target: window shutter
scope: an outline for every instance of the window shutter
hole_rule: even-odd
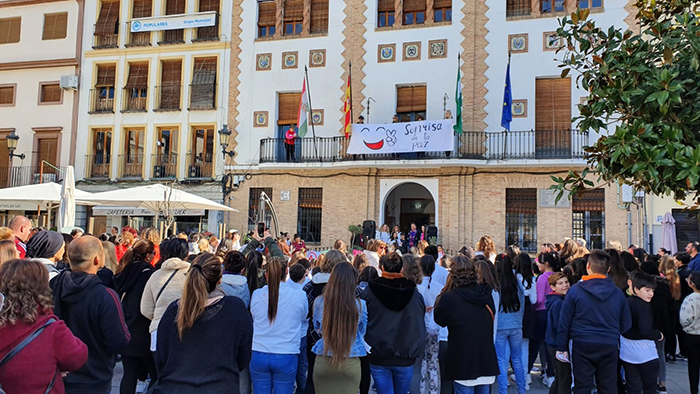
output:
[[[166,15],[170,15],[183,14],[185,13],[185,0],[167,0],[166,7]]]
[[[0,19],[0,44],[15,43],[19,42],[21,33],[21,17],[13,18]]]
[[[199,58],[195,59],[194,74],[192,83],[196,85],[207,84],[216,84],[217,58]]]
[[[2,86],[4,87],[0,87],[0,105],[4,105],[13,104],[14,102],[14,86]]]
[[[46,103],[61,102],[61,91],[60,84],[45,84],[47,85],[42,85],[41,90],[41,103]]]
[[[219,0],[200,0],[199,7],[199,12],[219,11]]]
[[[427,86],[415,86],[413,87],[401,87],[397,88],[397,106],[396,113],[417,112],[422,112],[426,110],[426,96]]]
[[[403,11],[406,12],[412,12],[425,11],[426,9],[426,1],[424,0],[404,0],[403,7]]]
[[[575,212],[590,211],[605,212],[605,193],[604,189],[596,189],[577,193],[572,197],[572,210]]]
[[[267,1],[258,3],[259,6],[258,11],[258,27],[273,26],[276,24],[276,5],[275,1]]]
[[[378,0],[378,12],[394,12],[395,10],[395,2],[392,0]]]
[[[452,7],[452,0],[435,0],[433,8],[435,9],[450,8]]]
[[[329,12],[329,0],[311,0],[310,30],[310,33],[324,33],[328,32]]]
[[[537,188],[506,188],[506,213],[523,214],[537,214]]]
[[[281,125],[296,124],[298,112],[298,108],[300,101],[301,93],[280,93],[279,96],[279,109],[278,124]]]
[[[133,4],[132,17],[135,18],[141,18],[148,17],[152,16],[152,0],[134,0]]]
[[[102,1],[100,12],[95,28],[95,35],[110,35],[115,34],[118,30],[119,8],[120,4],[119,1]]]
[[[149,63],[131,63],[129,69],[129,73],[126,88],[135,88],[142,89],[148,87],[148,77]]]
[[[44,14],[44,23],[42,36],[42,40],[62,39],[66,38],[67,30],[67,13],[58,13],[54,14]]]
[[[57,165],[57,138],[43,138],[38,140],[38,144],[37,161],[36,165],[38,166],[44,161],[53,165]]]
[[[414,86],[413,89],[412,101],[411,102],[413,112],[422,112],[426,111],[426,98],[427,86]]]
[[[284,3],[284,21],[288,22],[303,21],[303,0],[286,0]]]
[[[98,65],[97,79],[95,87],[114,87],[115,83],[116,65]]]
[[[7,167],[9,162],[9,151],[7,147],[7,138],[2,138],[4,139],[0,139],[0,167]],[[7,175],[0,175],[0,186],[7,187]]]
[[[161,84],[165,86],[181,85],[182,61],[180,60],[168,60],[166,61],[162,61],[162,79]]]
[[[536,80],[536,103],[535,101],[536,130],[567,130],[571,128],[571,80],[568,78],[555,78],[551,79],[540,79]]]

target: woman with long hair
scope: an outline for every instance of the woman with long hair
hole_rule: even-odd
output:
[[[620,288],[623,292],[627,290],[629,286],[628,283],[629,278],[629,274],[625,268],[621,259],[620,254],[616,249],[608,249],[604,251],[609,254],[610,258],[610,267],[608,272],[608,276],[615,283],[616,287]],[[576,283],[575,281],[570,283]]]
[[[2,240],[0,243],[0,266],[6,262],[12,260],[20,258],[19,252],[16,246],[12,240]]]
[[[37,337],[0,368],[0,381],[3,389],[10,393],[47,393],[62,394],[66,391],[60,373],[78,370],[87,361],[88,353],[87,346],[71,332],[64,322],[58,319],[52,312],[52,298],[47,269],[38,261],[13,259],[0,266],[0,293],[5,295],[4,306],[0,305],[0,359],[2,359],[22,341],[33,333],[38,333]]]
[[[559,253],[560,259],[563,265],[568,264],[574,257],[577,253],[579,248],[575,241],[571,239],[566,239],[563,245],[561,252]]]
[[[639,263],[633,255],[627,251],[621,251],[620,254],[620,258],[625,269],[629,273],[633,272],[639,269]]]
[[[250,309],[254,325],[253,343],[252,348],[253,352],[250,364],[250,371],[253,389],[256,394],[284,393],[291,394],[295,383],[297,369],[298,355],[300,353],[301,333],[305,326],[308,310],[307,298],[304,292],[284,282],[287,274],[286,264],[283,258],[274,257],[268,262],[265,273],[267,285],[254,291],[251,300]]]
[[[253,292],[266,284],[263,267],[264,257],[259,251],[253,249],[246,257],[246,274],[248,289],[252,297]]]
[[[116,250],[114,244],[108,241],[101,241],[102,243],[105,254],[105,263],[104,268],[108,269],[114,273],[118,269],[119,262],[116,256]]]
[[[417,287],[424,300],[426,308],[426,313],[424,317],[426,329],[426,343],[424,355],[420,361],[421,362],[420,393],[437,394],[440,392],[439,347],[439,336],[440,326],[435,323],[433,313],[435,301],[437,297],[442,289],[442,285],[432,278],[435,271],[435,259],[430,255],[424,255],[420,260],[420,266],[423,277],[421,282]]]
[[[322,338],[314,345],[312,350],[316,355],[313,379],[315,390],[320,393],[357,394],[361,376],[360,358],[368,355],[364,346],[364,337],[367,326],[367,307],[365,301],[355,298],[355,289],[357,281],[357,271],[348,263],[342,263],[335,265],[322,295],[315,299],[313,311],[313,320],[314,328],[322,333]]]
[[[379,261],[382,256],[386,254],[387,249],[387,245],[384,241],[380,240],[373,240],[368,247],[368,249],[364,251],[368,258],[370,266],[374,267],[375,269],[379,270]]]
[[[143,295],[148,281],[155,270],[151,263],[154,252],[154,244],[148,240],[139,240],[123,256],[114,277],[115,289],[121,300],[126,323],[132,338],[126,348],[120,351],[124,368],[124,374],[120,386],[120,394],[132,394],[136,392],[137,381],[147,373],[151,376],[151,386],[155,383],[157,376],[155,365],[150,349],[150,337],[149,328],[151,321],[141,314],[140,308]]]
[[[358,253],[354,258],[353,262],[353,266],[357,271],[361,273],[365,268],[370,266],[369,258],[368,258],[367,254],[363,253]]]
[[[555,272],[560,272],[562,263],[559,255],[555,252],[541,254],[537,263],[540,274],[537,278],[536,283],[537,301],[533,307],[534,311],[533,315],[535,323],[533,334],[530,340],[528,349],[529,357],[527,368],[529,374],[539,353],[543,368],[546,360],[546,383],[551,383],[554,379],[554,360],[548,360],[546,348],[544,348],[544,338],[547,326],[547,311],[545,303],[547,294],[551,292],[548,282],[548,278]]]
[[[483,235],[479,240],[476,245],[476,255],[482,255],[486,257],[486,259],[492,263],[495,263],[496,253],[496,247],[492,237],[488,235]]]
[[[499,394],[507,394],[508,379],[507,374],[509,362],[512,362],[519,394],[524,394],[526,390],[525,372],[522,363],[522,330],[523,310],[525,303],[524,288],[513,271],[512,262],[509,255],[497,255],[495,267],[497,272],[500,289],[499,322],[498,320],[495,346],[500,371],[498,379]]]
[[[485,283],[480,284],[476,264],[465,256],[456,256],[451,259],[451,271],[444,289],[435,302],[434,314],[435,322],[441,326],[449,328],[449,334],[445,362],[445,372],[446,380],[453,381],[454,393],[465,394],[469,393],[484,394],[489,392],[489,387],[494,381],[499,372],[497,359],[493,340],[495,307],[491,293],[493,289]]]
[[[135,240],[134,234],[128,231],[123,231],[120,235],[117,240],[116,251],[117,258],[120,262],[127,250],[131,247]]]
[[[154,267],[160,260],[160,248],[159,246],[161,242],[161,238],[158,230],[152,227],[149,227],[142,230],[140,237],[140,239],[144,240],[148,240],[152,242],[154,246],[154,257],[150,262]]]
[[[239,372],[247,366],[250,360],[253,329],[250,315],[239,298],[225,295],[218,286],[222,276],[222,269],[220,259],[211,253],[202,253],[192,264],[188,271],[181,300],[173,301],[164,314],[158,329],[158,345],[155,357],[160,375],[158,381],[153,389],[153,393],[239,393]]]
[[[406,254],[401,257],[403,264],[401,271],[403,277],[415,283],[417,289],[423,298],[427,308],[428,306],[420,286],[423,281],[423,273],[421,267],[421,258],[416,255],[410,254]],[[413,366],[413,372],[411,377],[409,393],[412,394],[419,394],[421,391],[421,385],[423,358],[425,357],[417,357]]]
[[[388,225],[389,224],[384,223],[379,229],[376,238],[388,244],[391,240],[391,231]]]
[[[160,269],[153,273],[146,284],[141,301],[140,310],[142,315],[151,320],[149,327],[150,337],[150,351],[155,352],[157,348],[157,330],[162,317],[171,303],[176,300],[181,298],[185,284],[187,273],[191,265],[187,260],[189,248],[186,240],[178,238],[173,238],[163,242],[160,246],[161,256]]]
[[[219,257],[223,258],[227,253],[234,250],[233,246],[234,244],[232,239],[228,238],[223,238],[225,239],[220,240],[217,247],[215,254]]]
[[[516,277],[523,288],[524,292],[524,299],[525,303],[523,309],[523,327],[522,331],[523,337],[521,349],[523,369],[526,381],[526,389],[528,389],[531,379],[527,367],[529,359],[529,342],[530,338],[533,334],[535,324],[533,312],[533,306],[537,301],[537,293],[533,270],[533,265],[531,257],[526,253],[523,252],[518,255],[515,261],[514,260]],[[512,377],[515,381],[515,376],[513,373]]]

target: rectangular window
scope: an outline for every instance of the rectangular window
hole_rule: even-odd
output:
[[[15,93],[16,85],[6,85],[4,86],[0,86],[0,106],[15,106]]]
[[[272,188],[250,188],[249,193],[249,201],[248,224],[248,231],[256,231],[257,227],[258,214],[260,206],[260,198],[262,191],[272,200]],[[271,221],[272,215],[270,210],[266,208],[264,221],[267,227],[271,227]]]
[[[213,11],[217,13],[215,17],[215,25],[211,26],[201,27],[197,28],[197,41],[202,41],[217,40],[219,37],[219,21],[218,16],[220,4],[219,0],[199,0],[199,12],[209,12]]]
[[[161,39],[158,41],[161,43],[184,43],[184,29],[176,29],[174,30],[166,30],[161,32]],[[176,15],[185,14],[186,10],[186,0],[166,0],[165,9],[165,15]]]
[[[192,141],[191,152],[189,160],[188,178],[208,178],[212,176],[213,153],[214,145],[214,127],[194,127],[192,134]]]
[[[556,158],[569,158],[571,154],[571,94],[571,78],[547,78],[547,79],[536,79],[535,124],[536,135],[535,148],[535,155],[537,159]]]
[[[378,12],[378,17],[377,26],[382,27],[393,26],[394,22],[395,14],[395,5],[394,0],[378,0],[377,10]]]
[[[176,60],[163,60],[161,63],[161,86],[157,86],[159,103],[158,105],[158,109],[163,110],[180,110],[181,86],[182,64],[182,60],[178,59]]]
[[[328,33],[329,11],[329,0],[311,0],[310,30],[310,33]]]
[[[605,245],[605,191],[602,189],[596,189],[575,194],[572,198],[572,211],[573,239],[580,238],[585,239],[589,250],[596,249],[604,249]]]
[[[42,36],[42,40],[47,40],[62,39],[66,38],[67,34],[67,28],[68,12],[60,13],[44,14],[44,23]]]
[[[531,13],[531,0],[506,0],[506,17],[529,16]]]
[[[91,106],[90,111],[91,113],[114,112],[115,83],[116,69],[116,65],[112,64],[97,65],[97,77],[95,83],[95,89],[92,89],[91,94]]]
[[[258,2],[258,37],[272,36],[275,34],[276,14],[276,1],[265,1],[263,2]]]
[[[109,169],[111,161],[111,155],[112,133],[111,129],[93,129],[92,133],[93,143],[92,150],[93,154],[87,157],[86,170],[86,176],[89,178],[98,178],[109,177]]]
[[[156,131],[156,152],[153,158],[153,178],[175,178],[177,175],[178,151],[179,149],[178,128],[158,128]]]
[[[152,0],[133,0],[132,17],[133,19],[151,17],[152,15]],[[151,32],[145,31],[147,32],[130,32],[130,40],[129,45],[134,46],[147,46],[151,44]]]
[[[147,111],[148,91],[148,81],[149,63],[129,63],[129,72],[127,82],[124,91],[124,111]]]
[[[20,41],[21,29],[21,17],[15,17],[9,18],[0,19],[0,44],[17,43]]]
[[[303,21],[303,0],[284,0],[284,35],[292,35],[301,34]]]
[[[518,245],[522,251],[529,252],[537,252],[537,188],[524,188],[520,189],[506,188],[506,241],[507,245]]]
[[[62,103],[62,90],[59,83],[41,83],[40,86],[40,104],[55,103]]]
[[[280,93],[278,97],[279,102],[278,103],[279,112],[278,119],[278,125],[288,125],[297,123],[298,110],[301,94],[299,93]]]
[[[50,165],[58,166],[57,158],[58,146],[58,138],[39,138],[37,141],[36,163],[37,169],[41,164],[42,162],[52,164]],[[51,169],[50,167],[46,165],[45,170]]]
[[[434,11],[434,22],[444,22],[452,20],[452,0],[436,0],[433,7]]]
[[[95,48],[102,48],[117,47],[118,45],[119,22],[120,4],[118,0],[102,0],[99,16],[94,28],[94,32],[95,40],[93,46]]]
[[[396,112],[399,116],[400,122],[408,122],[421,120],[425,120],[426,108],[426,102],[427,86],[410,86],[406,87],[397,87],[397,105]]]
[[[297,232],[304,241],[308,243],[321,243],[322,214],[322,206],[323,188],[299,188],[298,211],[298,217]]]
[[[144,156],[144,129],[125,129],[124,153],[120,157],[121,172],[120,170],[121,177],[129,178],[133,177],[137,178],[142,177],[142,168]]]
[[[211,58],[195,58],[194,63],[194,71],[191,89],[190,110],[204,110],[215,109],[216,92],[217,58],[213,57]]]
[[[540,0],[541,13],[547,13],[565,11],[564,4],[566,0]]]
[[[602,8],[603,4],[603,0],[579,0],[578,5],[579,3],[579,8],[584,9],[591,8],[595,9],[598,8]]]
[[[404,14],[403,23],[405,25],[418,24],[422,24],[425,22],[426,8],[426,0],[404,0],[403,5],[403,16]]]

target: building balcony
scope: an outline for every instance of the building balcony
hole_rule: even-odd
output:
[[[124,88],[122,97],[123,101],[122,112],[147,112],[148,94],[148,88]]]
[[[144,156],[141,154],[128,154],[124,155],[118,155],[118,179],[131,179],[138,180],[143,179],[143,160]]]
[[[24,166],[0,167],[0,188],[22,186],[50,182],[58,182],[63,178],[62,175],[65,170],[65,168],[56,169],[46,165],[42,168],[39,166]]]
[[[152,172],[151,179],[173,179],[177,177],[178,155],[174,153],[169,154],[153,154],[151,160],[152,168]]]
[[[115,32],[110,31],[108,34],[101,33],[103,32],[98,33],[97,28],[97,24],[94,25],[93,43],[92,48],[96,49],[117,48],[119,44],[119,35],[115,25]]]
[[[187,154],[187,170],[186,179],[209,179],[213,177],[213,158],[211,153],[203,154],[200,153],[195,155],[191,154]]]
[[[161,111],[181,111],[180,102],[182,86],[180,85],[166,85],[162,86],[155,86],[156,110]]]
[[[455,135],[454,149],[449,152],[392,153],[372,154],[348,154],[349,139],[343,136],[307,138],[296,139],[293,162],[325,162],[393,160],[429,160],[433,159],[452,160],[475,160],[492,161],[515,160],[561,160],[582,159],[584,155],[583,149],[588,143],[588,133],[575,130],[529,130],[531,131],[493,132],[465,132],[460,135]],[[260,141],[260,163],[287,163],[284,138],[265,138]]]
[[[212,110],[216,109],[216,83],[206,83],[204,84],[190,84],[190,105],[189,110]]]
[[[128,22],[127,24],[128,40],[127,47],[146,46],[151,46],[151,32],[131,32],[131,23],[133,22]]]
[[[99,154],[97,155],[86,155],[85,162],[85,170],[86,168],[85,177],[88,179],[110,179],[110,172],[111,154]]]
[[[215,17],[215,25],[213,26],[201,27],[197,28],[197,32],[196,37],[192,42],[213,41],[219,41],[219,14],[217,13]]]
[[[184,44],[184,29],[177,29],[175,30],[166,30],[160,31],[158,41],[158,45],[179,44]]]
[[[101,88],[90,89],[90,105],[89,112],[90,114],[109,113],[114,113],[114,99],[115,91],[114,87],[99,87]]]

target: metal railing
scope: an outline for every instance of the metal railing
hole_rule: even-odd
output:
[[[98,113],[114,113],[115,87],[101,87],[101,88],[90,89],[90,104],[89,113],[93,114]]]
[[[128,38],[128,42],[127,46],[151,46],[151,32],[131,32],[131,23],[133,22],[128,22],[127,25]]]
[[[383,153],[377,154],[348,154],[349,139],[343,136],[307,138],[297,138],[289,160],[283,138],[265,138],[260,141],[260,163],[291,162],[325,162],[371,160],[418,160],[441,159],[500,160],[550,159],[581,159],[584,155],[583,149],[588,143],[588,134],[577,130],[529,130],[531,131],[493,132],[466,132],[455,136],[454,150],[446,152]]]
[[[204,179],[213,177],[213,157],[211,153],[203,154],[187,154],[186,160],[187,168],[186,178],[193,179]]]
[[[0,167],[0,188],[22,186],[50,182],[56,182],[61,180],[65,167],[57,169],[45,165],[43,169],[39,166],[24,166]]]
[[[219,14],[217,13],[215,17],[215,25],[211,26],[197,28],[197,37],[192,41],[215,41],[219,39]]]
[[[140,179],[143,178],[143,158],[144,158],[142,154],[130,154],[128,155],[118,155],[118,177],[123,179],[126,178],[136,178]]]
[[[153,154],[151,160],[152,169],[152,173],[151,177],[154,179],[158,179],[177,178],[177,173],[178,155],[174,153],[169,154]]]
[[[527,16],[531,14],[531,0],[507,0],[506,5],[506,17]]]
[[[98,35],[93,33],[93,49],[116,48],[118,47],[119,36],[118,31],[118,27],[115,27],[115,33],[111,34],[103,34]],[[97,24],[94,24],[94,29],[96,29]]]
[[[85,164],[86,172],[85,177],[89,179],[105,179],[110,178],[110,172],[111,154],[100,154],[96,155],[86,155]]]
[[[175,30],[165,30],[160,32],[158,42],[159,45],[170,44],[177,44],[184,43],[184,29],[177,29]]]
[[[124,88],[122,97],[123,101],[122,112],[147,112],[148,94],[148,89],[144,87],[145,88]]]
[[[216,83],[209,84],[190,84],[190,103],[189,110],[210,110],[216,108],[215,101],[216,103]]]
[[[156,101],[157,99],[156,108],[157,110],[178,111],[181,109],[180,104],[182,85],[164,85],[155,87]]]

